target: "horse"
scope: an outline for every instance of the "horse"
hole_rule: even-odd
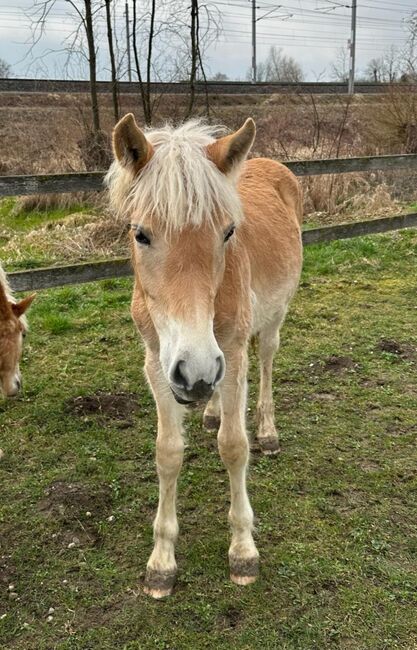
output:
[[[279,451],[279,440],[275,425],[272,392],[272,362],[279,343],[279,330],[298,285],[302,264],[301,222],[302,218],[302,194],[297,179],[284,165],[267,158],[246,159],[255,138],[255,123],[250,117],[239,130],[231,134],[197,121],[189,121],[176,128],[168,125],[160,129],[140,130],[132,114],[126,114],[114,128],[112,139],[114,158],[106,177],[110,203],[115,211],[129,219],[134,286],[130,312],[145,344],[145,373],[155,400],[158,418],[156,445],[156,462],[159,481],[159,503],[154,523],[154,547],[147,565],[143,591],[156,599],[172,593],[176,577],[175,543],[179,532],[176,513],[176,486],[183,459],[182,421],[186,408],[196,404],[205,404],[204,423],[211,429],[216,428],[220,456],[229,474],[231,494],[229,517],[231,536],[229,553],[230,579],[239,586],[254,583],[258,574],[259,554],[253,539],[253,513],[245,485],[250,446],[245,426],[248,343],[254,335],[259,339],[260,373],[260,391],[257,405],[258,441],[263,452],[271,456]]]
[[[6,397],[16,396],[21,388],[22,383],[19,365],[22,353],[23,342],[23,338],[28,328],[27,320],[25,313],[35,297],[35,293],[30,295],[17,302],[13,296],[5,272],[0,263],[0,386],[1,390]]]

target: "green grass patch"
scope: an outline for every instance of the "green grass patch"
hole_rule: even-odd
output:
[[[25,389],[19,399],[0,402],[0,447],[6,452],[0,463],[0,647],[23,650],[193,650],[197,649],[326,650],[411,650],[417,647],[417,461],[416,306],[415,302],[417,237],[413,230],[401,233],[306,247],[302,284],[288,315],[274,369],[274,393],[283,453],[275,459],[253,453],[249,475],[249,491],[257,519],[256,539],[261,555],[261,577],[255,585],[244,589],[229,583],[227,562],[229,489],[227,477],[216,450],[215,434],[203,430],[200,413],[191,414],[187,422],[188,445],[179,484],[178,582],[174,596],[163,602],[152,602],[141,590],[145,566],[152,548],[152,523],[158,496],[154,457],[156,418],[153,400],[142,374],[143,350],[129,315],[131,280],[124,279],[40,292],[32,308],[22,367]],[[247,424],[251,439],[255,436],[254,414],[258,384],[256,360],[251,357]]]
[[[82,205],[73,205],[68,208],[57,208],[45,210],[35,210],[27,211],[18,209],[18,201],[14,198],[7,198],[0,201],[0,225],[11,229],[15,231],[27,232],[41,226],[58,221],[71,214],[80,213],[88,210],[88,206]]]

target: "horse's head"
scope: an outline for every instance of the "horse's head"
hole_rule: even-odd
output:
[[[225,376],[225,360],[213,331],[215,301],[224,273],[227,247],[233,246],[234,232],[242,218],[242,210],[236,186],[239,170],[252,144],[255,133],[255,123],[249,118],[239,131],[216,140],[209,127],[193,122],[187,123],[175,130],[169,127],[144,134],[138,127],[132,115],[127,115],[114,128],[113,147],[116,160],[107,176],[113,205],[128,212],[132,227],[133,257],[137,273],[138,288],[146,304],[156,334],[162,370],[178,402],[186,403],[209,398],[216,386]]]
[[[6,397],[11,397],[17,395],[21,386],[21,378],[19,364],[21,358],[23,337],[27,328],[26,321],[24,314],[30,305],[34,298],[35,294],[28,296],[17,303],[11,302],[8,298],[4,287],[0,281],[0,389]]]

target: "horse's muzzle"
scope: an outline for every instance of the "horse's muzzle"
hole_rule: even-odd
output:
[[[171,390],[176,400],[179,404],[186,405],[190,405],[196,402],[202,401],[207,402],[211,397],[214,391],[214,387],[203,380],[199,380],[194,384],[190,390],[181,389],[181,394],[175,390],[171,386]]]

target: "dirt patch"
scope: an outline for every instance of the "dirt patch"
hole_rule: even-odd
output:
[[[342,515],[349,515],[356,510],[361,509],[369,505],[369,501],[367,498],[366,493],[361,490],[353,488],[350,488],[342,491],[338,490],[330,490],[326,492],[326,497],[329,503]]]
[[[234,606],[230,606],[220,615],[218,621],[218,625],[222,630],[226,630],[235,629],[240,623],[244,617],[243,611]]]
[[[373,473],[378,472],[381,468],[379,463],[375,461],[371,460],[366,460],[366,459],[359,463],[359,465],[360,469],[366,473]]]
[[[313,393],[312,398],[313,399],[321,401],[334,401],[338,399],[338,396],[334,394],[325,392],[320,392],[316,393]]]
[[[139,410],[138,395],[135,393],[106,393],[99,390],[97,393],[85,396],[79,396],[66,400],[65,405],[65,411],[79,417],[98,416],[104,421],[116,421],[121,428],[134,425],[134,416]]]
[[[45,489],[45,496],[38,504],[39,511],[47,518],[55,520],[59,526],[59,531],[53,535],[52,539],[60,545],[71,548],[81,546],[96,545],[100,542],[99,525],[100,521],[111,514],[112,494],[109,486],[98,486],[90,487],[78,482],[56,481]]]
[[[417,431],[417,425],[403,425],[399,423],[391,423],[386,428],[386,433],[391,436],[396,437],[406,436],[410,434],[415,434]],[[412,442],[414,445],[414,437]]]
[[[417,357],[417,351],[416,346],[406,342],[398,342],[393,339],[381,338],[377,346],[377,350],[394,355],[405,360],[415,361]]]
[[[39,502],[39,510],[47,515],[53,516],[64,517],[70,520],[78,519],[84,517],[86,512],[90,512],[97,517],[101,517],[109,512],[111,505],[111,489],[107,486],[100,486],[90,487],[78,482],[56,481],[45,489],[45,497]]]
[[[323,360],[318,360],[310,364],[310,370],[313,374],[322,373],[326,373],[341,374],[347,371],[355,371],[359,366],[351,357],[345,356],[339,356],[333,355],[328,358]]]

